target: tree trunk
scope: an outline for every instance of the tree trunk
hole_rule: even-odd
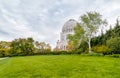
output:
[[[88,43],[89,49],[89,53],[93,52],[91,50],[91,39],[90,37]]]

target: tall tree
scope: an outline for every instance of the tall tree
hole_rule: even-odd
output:
[[[102,20],[102,17],[99,13],[95,12],[87,12],[87,14],[85,14],[80,17],[81,21],[80,22],[82,23],[80,23],[82,27],[83,27],[85,32],[83,38],[84,36],[84,40],[88,43],[89,49],[89,53],[93,52],[91,50],[91,38],[94,36],[101,26],[107,25],[107,24],[106,20]]]

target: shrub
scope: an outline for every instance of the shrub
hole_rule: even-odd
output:
[[[105,55],[108,54],[112,54],[111,51],[111,49],[104,45],[100,45],[102,46],[95,46],[92,48],[92,52],[93,51],[97,53],[101,53]]]
[[[113,54],[113,57],[118,58],[120,57],[118,54]]]
[[[93,52],[87,55],[92,56],[103,56],[103,54],[101,53],[97,53]]]

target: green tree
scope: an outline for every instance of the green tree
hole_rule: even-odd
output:
[[[111,49],[113,53],[120,53],[120,37],[116,37],[114,38],[109,39],[111,40],[107,40],[107,46]]]
[[[89,49],[89,53],[91,53],[91,40],[93,36],[94,36],[101,26],[106,25],[107,24],[106,20],[102,20],[102,17],[99,13],[95,12],[87,12],[87,14],[85,14],[80,17],[81,21],[80,22],[82,23],[80,23],[82,27],[83,27],[85,32],[83,38],[84,36],[84,40],[88,43]]]
[[[83,38],[84,30],[80,25],[78,22],[74,29],[74,34],[73,35],[71,34],[68,35],[67,38],[68,41],[67,50],[70,51],[77,49],[81,44]]]
[[[9,54],[10,46],[11,42],[1,41],[0,42],[0,57],[8,56]]]
[[[50,52],[51,51],[51,47],[50,44],[48,44],[44,42],[40,42],[36,41],[35,44],[37,49],[38,49],[37,53],[41,53]]]
[[[16,39],[11,42],[11,47],[10,45],[11,48],[10,53],[11,51],[11,56],[22,55],[29,55],[33,53],[34,49],[34,42],[33,38],[26,38],[28,39],[22,38],[18,38],[20,39]]]
[[[50,44],[46,44],[46,49],[45,47],[46,51],[46,52],[50,52],[51,51],[51,47]]]

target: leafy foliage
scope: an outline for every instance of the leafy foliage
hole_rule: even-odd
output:
[[[36,41],[35,43],[37,51],[35,52],[40,53],[50,52],[51,50],[51,46],[50,45],[45,43],[46,42],[40,42]]]
[[[10,47],[11,42],[1,41],[0,44],[0,57],[4,57],[9,55]]]
[[[84,33],[84,29],[81,27],[79,23],[78,22],[74,29],[75,31],[75,32],[72,36],[71,34],[67,36],[69,37],[67,38],[68,40],[67,50],[70,51],[75,50],[81,45],[82,39]]]
[[[106,20],[103,20],[101,15],[99,13],[95,12],[87,12],[87,14],[82,15],[80,18],[80,23],[78,23],[74,30],[75,31],[74,35],[70,35],[68,36],[69,42],[69,46],[71,47],[72,47],[73,51],[74,50],[80,46],[83,41],[87,43],[88,44],[89,52],[90,54],[91,52],[91,40],[93,36],[94,36],[101,26],[107,25],[107,24]],[[80,50],[82,51],[82,47],[81,49],[79,47],[79,51]],[[70,46],[72,44],[74,47],[74,49],[72,46]]]
[[[120,27],[119,22],[120,21],[116,20],[116,23],[114,28],[113,29],[110,25],[110,29],[105,32],[107,33],[103,34],[102,34],[99,36],[92,38],[92,41],[91,42],[93,47],[96,46],[100,46],[104,45],[110,48],[111,49],[111,53],[117,54],[120,53]]]
[[[41,53],[45,54],[49,52],[51,52],[51,46],[50,45],[45,43],[46,42],[39,42],[39,44],[35,43],[35,41],[34,42],[33,38],[18,38],[20,39],[15,39],[11,42],[1,41],[0,44],[0,57],[11,56],[23,56],[34,55],[43,54]],[[36,41],[36,43],[37,42],[39,41]]]
[[[107,45],[110,49],[111,47],[112,52],[116,54],[119,53],[120,55],[120,37],[117,37],[113,38],[109,39],[111,40],[107,40]]]
[[[11,52],[10,56],[23,55],[29,55],[33,53],[34,49],[34,43],[33,45],[34,40],[31,38],[23,39],[25,38],[21,38],[13,40],[10,46],[11,48],[10,52]]]
[[[106,20],[102,20],[102,17],[99,13],[95,12],[87,12],[87,14],[84,14],[84,15],[80,17],[81,21],[81,25],[84,29],[85,33],[84,34],[84,40],[88,43],[89,49],[89,53],[91,53],[91,40],[92,38],[99,29],[100,27],[106,25],[107,24]]]
[[[108,47],[104,45],[99,45],[101,46],[94,46],[92,49],[93,51],[97,53],[101,53],[105,55],[106,54],[112,54],[111,51],[112,50]]]

